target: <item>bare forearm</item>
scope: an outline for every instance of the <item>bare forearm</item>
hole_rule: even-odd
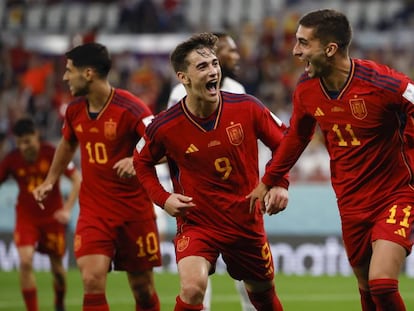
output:
[[[77,144],[71,144],[67,141],[62,138],[58,145],[50,168],[46,180],[46,182],[53,184],[58,180],[72,159],[77,148]]]

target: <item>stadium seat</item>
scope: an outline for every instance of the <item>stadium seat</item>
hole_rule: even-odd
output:
[[[73,33],[80,30],[84,30],[84,24],[85,20],[84,19],[85,15],[86,7],[83,3],[68,3],[66,8],[65,11],[65,15],[63,27],[65,32],[69,33]]]
[[[25,26],[28,31],[37,31],[42,30],[43,26],[44,26],[45,8],[46,7],[42,4],[38,4],[34,3],[35,4],[30,5],[26,8],[25,19]]]
[[[379,0],[372,0],[365,3],[365,24],[368,29],[376,29],[376,28],[384,17],[383,5],[383,1]]]
[[[242,4],[240,0],[228,0],[228,7],[227,11],[232,13],[230,14],[225,14],[226,18],[227,18],[226,23],[232,28],[238,28],[242,19],[242,12],[243,14],[242,8]]]
[[[85,7],[85,18],[84,27],[87,29],[93,28],[102,24],[104,20],[105,17],[103,13],[106,9],[106,5],[102,4],[104,3],[95,2],[90,4]]]
[[[217,30],[222,28],[223,17],[224,11],[223,2],[225,1],[219,0],[209,0],[208,7],[207,19],[206,22],[209,29],[213,31]]]
[[[206,20],[202,17],[205,10],[203,10],[203,6],[208,2],[206,1],[194,1],[188,0],[186,1],[185,2],[185,7],[186,13],[185,11],[185,16],[187,16],[187,21],[191,28],[197,29],[197,25],[200,25],[200,21]]]
[[[47,9],[47,13],[45,16],[45,23],[46,29],[50,32],[56,33],[61,32],[62,28],[62,22],[64,11],[64,5],[61,3],[54,3],[56,4],[49,5]]]
[[[364,2],[360,1],[351,1],[348,3],[343,8],[343,12],[348,18],[352,26],[357,28],[361,21],[362,15],[364,8]]]
[[[14,4],[16,5],[12,5],[9,7],[4,7],[4,12],[5,28],[9,30],[22,30],[23,26],[24,18],[24,5],[20,4]]]
[[[384,7],[384,18],[389,21],[391,21],[395,18],[396,14],[400,13],[404,8],[404,4],[403,1],[395,0],[391,1],[385,1],[383,5]]]
[[[250,21],[250,22],[254,24],[258,24],[262,20],[265,15],[264,8],[264,1],[250,0],[245,0],[245,3],[244,1],[246,7],[245,12],[245,19]]]
[[[119,4],[115,2],[116,3],[107,4],[105,8],[103,13],[102,18],[103,19],[101,25],[102,30],[109,32],[111,32],[117,29],[119,25],[120,13],[120,9]]]
[[[269,8],[268,12],[272,14],[274,12],[280,12],[284,9],[285,9],[286,4],[286,0],[269,0]]]

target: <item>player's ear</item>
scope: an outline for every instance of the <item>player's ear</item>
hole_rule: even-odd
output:
[[[84,74],[86,79],[88,80],[92,80],[91,79],[94,74],[95,73],[93,68],[89,67],[86,67],[84,70]]]
[[[177,71],[177,75],[176,73],[178,79],[181,83],[185,85],[189,83],[189,79],[186,73],[184,72],[179,71],[178,73]]]
[[[325,51],[325,53],[327,57],[332,57],[336,52],[338,48],[338,45],[335,43],[330,43],[326,46]]]

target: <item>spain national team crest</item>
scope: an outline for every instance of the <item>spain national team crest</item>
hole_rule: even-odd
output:
[[[116,133],[117,123],[111,120],[105,122],[104,125],[104,136],[109,140],[115,140],[116,138]]]
[[[352,114],[355,118],[363,120],[367,115],[367,111],[365,103],[363,99],[351,99],[349,102]]]
[[[177,241],[176,245],[177,251],[180,252],[184,251],[188,246],[189,245],[190,237],[184,236],[184,235]]]
[[[242,143],[244,139],[244,135],[242,127],[240,123],[237,123],[226,128],[227,134],[231,144],[236,145],[236,146],[241,144]]]

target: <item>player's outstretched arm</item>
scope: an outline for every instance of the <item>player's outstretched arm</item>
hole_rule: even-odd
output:
[[[63,138],[62,138],[59,143],[55,152],[53,160],[47,176],[43,183],[34,189],[32,193],[35,199],[38,203],[41,208],[44,209],[43,201],[49,193],[53,188],[53,186],[60,177],[66,168],[73,157],[77,147],[77,143],[71,143]]]

